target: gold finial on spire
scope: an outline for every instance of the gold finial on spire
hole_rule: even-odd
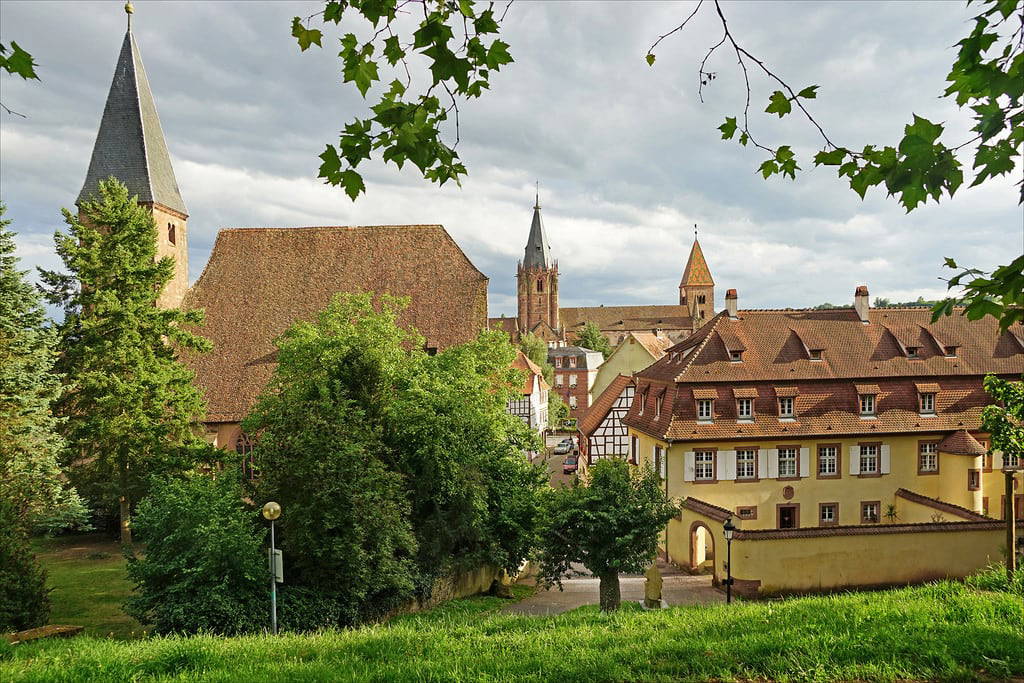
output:
[[[131,18],[134,11],[134,7],[130,0],[124,4],[124,10],[128,16],[128,29],[131,30]]]

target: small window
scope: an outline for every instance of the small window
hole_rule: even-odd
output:
[[[736,450],[736,476],[737,480],[753,480],[757,478],[756,465],[757,451],[750,449]]]
[[[935,393],[920,393],[920,414],[935,414]]]
[[[818,475],[826,477],[837,476],[839,472],[838,467],[838,446],[820,446],[818,449]]]
[[[741,398],[737,400],[737,417],[741,420],[753,420],[753,399],[749,398]]]
[[[659,418],[661,415],[663,400],[663,395],[657,395],[655,402],[655,417]]]
[[[907,347],[907,357],[910,359],[919,359],[918,351],[918,347]]]
[[[860,474],[877,474],[879,471],[879,447],[876,445],[862,445],[860,448]]]
[[[569,401],[568,402],[570,409],[576,409],[577,407],[577,397],[573,395],[569,397]]]
[[[176,245],[176,239],[175,228],[174,224],[169,223],[167,227],[168,241],[171,245]]]
[[[981,487],[980,475],[981,475],[980,471],[976,469],[972,469],[968,471],[967,489],[970,491],[978,491]]]
[[[714,451],[696,451],[694,455],[695,459],[695,480],[700,481],[714,481],[714,463],[715,455]]]
[[[697,402],[697,417],[699,421],[713,421],[713,399],[699,399]]]
[[[822,503],[819,507],[819,524],[822,526],[834,525],[838,523],[838,504],[834,503]]]
[[[576,387],[577,385],[577,375],[575,374],[570,374],[569,377],[569,387]]]
[[[957,358],[957,346],[944,346],[944,356],[948,358]]]
[[[255,445],[255,441],[246,434],[241,432],[236,441],[235,452],[241,456],[243,472],[243,476],[250,481],[255,481],[258,477],[258,473],[255,464],[253,452]]]
[[[647,399],[647,390],[643,390],[639,395],[639,403],[638,414],[643,416]]]
[[[919,442],[918,471],[919,474],[933,474],[938,473],[939,466],[938,461],[937,444],[933,442]]]
[[[873,394],[861,394],[859,398],[861,416],[875,416],[875,402],[876,396]]]
[[[536,291],[539,292],[543,292],[544,290],[543,281],[542,279],[538,279],[536,283]]]
[[[569,367],[573,367],[571,368],[577,367],[577,357],[575,356],[570,356],[569,359]]]
[[[706,299],[704,294],[697,294],[696,299],[698,304],[704,304],[706,303]]]
[[[562,358],[563,357],[559,356],[555,358],[555,368],[559,368],[563,367]]]
[[[880,502],[862,502],[861,507],[861,522],[865,524],[870,523],[879,523]]]
[[[791,397],[781,397],[778,399],[779,415],[780,418],[790,418],[794,417],[794,399]]]
[[[742,362],[742,352],[738,350],[733,350],[729,352],[730,354],[730,362]]]
[[[778,506],[778,527],[781,529],[792,529],[799,528],[798,512],[799,508],[795,505]]]
[[[638,450],[639,452],[638,437],[632,436],[630,440],[630,451],[632,464],[638,464]]]
[[[555,383],[556,387],[562,387],[563,385],[563,375],[559,374],[555,376]]]
[[[809,354],[810,360],[814,361],[818,361],[822,360],[822,351],[819,349],[810,349]]]
[[[778,478],[792,478],[797,476],[798,468],[798,450],[795,448],[778,448]]]
[[[743,506],[737,508],[737,516],[744,519],[752,520],[757,518],[757,510],[756,506]]]

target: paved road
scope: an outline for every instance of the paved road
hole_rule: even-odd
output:
[[[553,487],[568,485],[573,481],[575,475],[567,475],[563,474],[563,464],[566,454],[555,455],[551,452],[556,444],[567,436],[558,433],[557,435],[548,435],[546,439],[547,452],[544,458],[549,471],[550,482]]]
[[[504,612],[529,615],[556,615],[586,605],[595,605],[599,603],[599,580],[591,575],[563,580],[563,592],[554,587],[550,590],[540,589],[530,597],[505,607]],[[663,574],[663,599],[670,605],[710,604],[724,602],[725,594],[711,586],[711,575],[692,576],[658,562]],[[645,579],[641,576],[620,576],[621,597],[623,602],[643,600]],[[533,580],[528,578],[524,583]]]

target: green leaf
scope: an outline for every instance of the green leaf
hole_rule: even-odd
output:
[[[790,101],[782,91],[774,91],[769,99],[769,104],[765,111],[767,113],[776,113],[781,118],[792,111],[792,106]]]
[[[820,87],[816,85],[812,85],[805,88],[798,93],[797,96],[798,97],[806,99],[812,99],[816,98],[816,90]]]
[[[509,45],[501,40],[494,40],[487,51],[487,57],[486,61],[488,68],[495,70],[499,70],[500,66],[504,64],[510,63],[514,60],[508,50]]]
[[[717,128],[722,132],[721,139],[731,139],[735,134],[737,127],[737,121],[736,117],[727,117],[724,123]]]
[[[305,51],[314,43],[318,46],[322,47],[321,43],[322,37],[322,32],[317,29],[310,29],[303,26],[300,17],[293,17],[292,28],[292,36],[296,38],[301,50]]]
[[[332,0],[326,3],[324,10],[323,17],[325,22],[332,22],[336,24],[340,22],[344,11],[344,4],[336,0]]]
[[[739,139],[739,143],[743,146],[747,145],[749,140],[749,136],[747,132],[742,132]]]
[[[343,187],[347,195],[354,201],[358,196],[360,192],[365,193],[366,189],[362,176],[353,169],[347,169],[340,174],[340,183]]]
[[[835,166],[841,165],[849,152],[844,148],[839,148],[829,151],[821,150],[814,156],[814,162],[816,166],[824,165]]]
[[[473,23],[475,32],[479,35],[498,32],[499,28],[498,24],[494,19],[492,10],[488,9],[480,13]]]
[[[654,62],[655,64],[656,56],[652,53],[648,53],[646,56],[646,60],[649,66],[653,66]]]
[[[20,47],[16,42],[11,41],[11,56],[4,56],[7,51],[6,47],[0,44],[0,67],[12,74],[19,75],[25,80],[34,79],[39,80],[34,68],[36,65],[31,55]]]
[[[760,165],[759,170],[765,180],[779,171],[778,167],[774,160],[766,160]]]
[[[473,8],[473,0],[459,0],[458,6],[461,14],[465,17],[469,18],[473,18],[475,15]]]
[[[913,123],[905,126],[905,136],[918,136],[928,143],[934,143],[943,132],[943,126],[932,122],[915,114],[913,116]]]
[[[383,53],[389,64],[393,66],[399,62],[405,55],[405,51],[400,47],[399,40],[396,36],[390,36],[385,39]]]

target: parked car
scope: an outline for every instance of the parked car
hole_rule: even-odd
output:
[[[572,438],[566,438],[559,442],[555,447],[553,453],[557,455],[569,454],[574,450],[575,444]]]
[[[578,468],[578,456],[574,455],[571,455],[565,459],[563,463],[563,474],[573,474],[577,472]]]

